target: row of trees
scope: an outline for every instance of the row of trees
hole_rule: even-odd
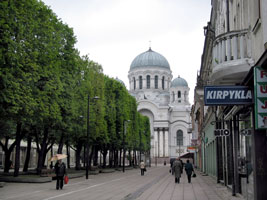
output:
[[[35,142],[37,146],[38,158],[37,172],[40,174],[47,154],[54,144],[59,144],[58,153],[61,153],[64,144],[74,149],[76,153],[76,168],[80,169],[80,157],[82,148],[86,143],[87,118],[88,98],[97,96],[101,99],[94,101],[90,101],[90,162],[93,157],[95,165],[100,150],[104,157],[104,166],[107,152],[110,152],[111,160],[110,166],[115,166],[119,164],[119,158],[122,147],[125,120],[131,120],[127,127],[125,139],[127,151],[135,150],[148,151],[150,147],[150,134],[148,118],[140,115],[137,111],[137,102],[128,92],[124,85],[118,81],[104,75],[100,65],[92,61],[86,56],[80,56],[78,51],[74,47],[76,40],[72,29],[62,22],[43,2],[35,0],[2,0],[0,4],[0,126],[0,144],[5,154],[5,172],[9,172],[11,152],[15,149],[16,153],[14,176],[18,176],[20,164],[20,144],[22,140],[27,140],[27,152],[23,171],[27,171],[30,158],[31,143]]]

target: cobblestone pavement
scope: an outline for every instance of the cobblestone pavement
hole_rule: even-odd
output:
[[[117,171],[113,173],[95,175],[91,175],[87,181],[84,177],[80,178],[70,179],[70,183],[64,186],[63,190],[55,190],[55,181],[48,183],[37,184],[19,183],[6,183],[4,187],[0,189],[0,200],[10,200],[14,199],[18,200],[48,200],[52,199],[65,200],[77,200],[81,199],[86,200],[132,200],[136,199],[141,200],[218,200],[243,200],[242,196],[232,196],[230,191],[224,186],[216,183],[216,181],[211,177],[207,176],[203,176],[197,171],[197,178],[192,178],[192,184],[187,183],[186,176],[184,172],[179,185],[174,182],[174,177],[169,172],[169,166],[159,166],[148,168],[144,176],[140,176],[140,170],[136,169],[130,170],[126,170],[125,173]]]

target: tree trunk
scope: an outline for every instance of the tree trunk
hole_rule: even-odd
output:
[[[5,144],[2,143],[0,139],[0,144],[5,154],[5,158],[4,171],[5,173],[9,173],[9,170],[12,165],[12,162],[10,158],[11,156],[11,154],[16,144],[15,141],[11,144],[9,148],[8,149],[9,137],[6,137],[5,140]]]
[[[26,158],[24,164],[23,172],[27,172],[28,170],[29,163],[30,159],[31,151],[31,147],[32,137],[29,135],[27,138],[27,147]]]
[[[107,167],[106,166],[106,162],[107,150],[108,149],[104,148],[103,153],[103,168]]]
[[[66,146],[67,160],[67,168],[70,169],[70,157],[69,144],[68,139],[66,142]]]
[[[120,151],[119,155],[120,153],[119,158],[119,165],[121,168],[122,164],[121,165],[122,157],[122,149],[120,149]]]
[[[81,168],[80,160],[81,160],[82,143],[82,142],[83,141],[79,140],[76,147],[75,156],[76,157],[75,164],[75,168],[76,170],[80,170]]]
[[[113,157],[112,159],[113,153],[112,149],[110,149],[109,152],[109,168],[112,168],[112,163]]]
[[[12,151],[8,151],[10,150],[6,151],[5,152],[5,162],[4,171],[5,173],[9,173],[9,171],[12,165],[12,161],[10,160],[11,154]]]
[[[54,153],[53,152],[53,145],[50,152],[51,153],[51,157],[53,157]],[[53,169],[53,161],[51,161],[50,164],[50,169]]]
[[[94,155],[93,162],[93,166],[97,166],[98,164],[98,154],[99,150],[98,146],[95,146]]]
[[[84,144],[84,148],[83,157],[83,166],[85,169],[86,165],[86,144]]]
[[[114,167],[117,168],[118,166],[118,150],[114,150]]]
[[[21,133],[21,129],[22,125],[19,121],[17,124],[16,137],[16,148],[15,163],[14,173],[14,177],[17,177],[19,175],[20,161],[20,145],[22,137]]]
[[[64,142],[63,143],[64,137],[64,130],[63,132],[62,130],[60,139],[57,153],[59,154],[63,154],[62,153]]]
[[[137,153],[135,149],[134,154],[135,154],[134,157],[135,158],[134,160],[134,164],[136,167],[137,163]]]
[[[91,150],[89,153],[89,168],[91,171],[91,163],[94,151],[94,145],[93,147],[92,145]]]
[[[37,170],[37,174],[39,174],[40,176],[43,166],[44,166],[44,162],[46,154],[47,144],[46,142],[48,137],[48,129],[46,126],[44,129],[44,133],[43,140],[42,142],[40,151],[38,153],[38,159]]]

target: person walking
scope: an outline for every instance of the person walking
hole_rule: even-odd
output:
[[[182,164],[180,160],[179,159],[178,157],[174,162],[173,165],[173,169],[172,169],[174,173],[175,179],[175,183],[180,183],[180,179],[181,175]]]
[[[179,162],[180,161],[182,166],[181,169],[181,174],[183,174],[183,171],[184,165],[183,161],[179,158]]]
[[[66,176],[66,166],[64,162],[61,161],[63,160],[58,160],[56,164],[55,165],[56,181],[57,179],[56,186],[57,191],[59,188],[62,189],[63,189],[63,179],[65,174]]]
[[[141,160],[140,165],[141,172],[141,176],[145,175],[144,174],[144,172],[146,168],[145,164],[143,160]]]
[[[188,181],[188,183],[191,183],[191,177],[193,170],[194,172],[193,166],[189,161],[188,159],[185,165],[185,170],[187,175]]]

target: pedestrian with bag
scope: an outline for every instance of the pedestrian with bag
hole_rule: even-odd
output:
[[[57,181],[56,183],[56,187],[57,191],[60,187],[60,189],[63,189],[63,184],[64,186],[63,179],[66,174],[66,166],[64,162],[61,161],[63,160],[58,160],[56,164],[55,165],[56,181]]]
[[[179,183],[178,184],[180,183],[181,173],[182,168],[182,164],[179,158],[177,158],[174,162],[172,167],[172,171],[174,172],[175,179],[175,183]]]
[[[141,176],[143,176],[145,171],[146,171],[146,167],[144,162],[145,161],[141,160],[140,165],[141,172]]]
[[[179,158],[179,162],[180,161],[182,165],[181,170],[181,174],[183,174],[183,171],[184,165],[183,161]]]
[[[191,178],[192,172],[194,172],[193,166],[189,161],[188,159],[185,165],[185,170],[187,175],[188,181],[188,183],[191,183]]]

